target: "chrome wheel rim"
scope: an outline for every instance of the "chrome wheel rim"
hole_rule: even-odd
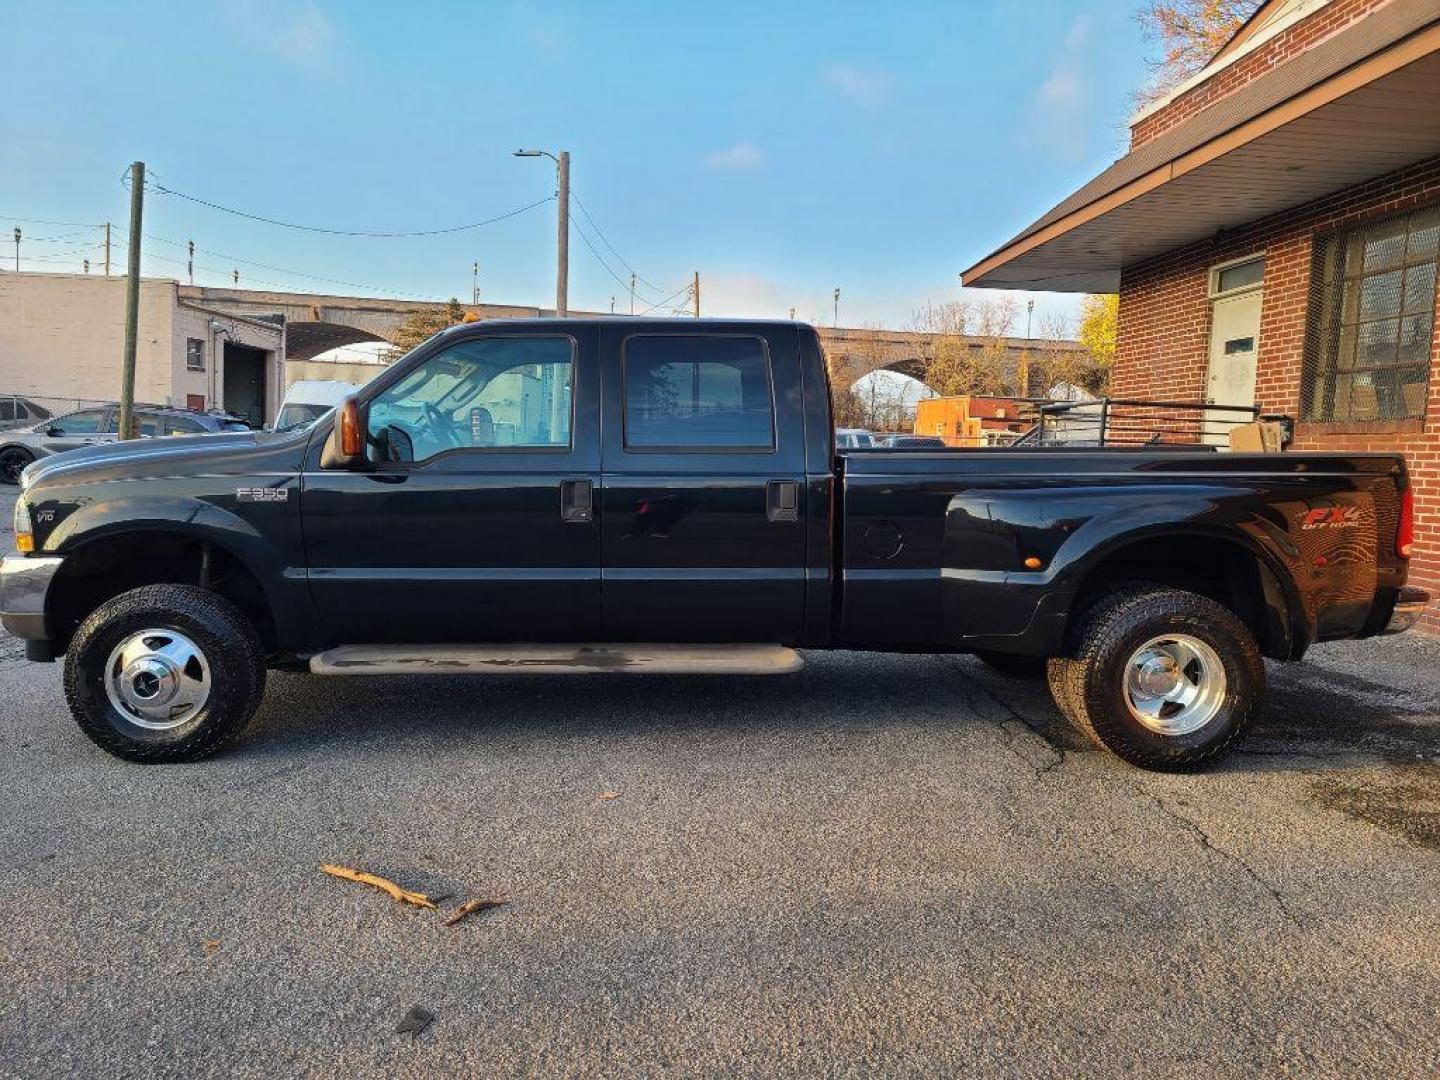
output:
[[[105,689],[111,705],[131,722],[146,729],[161,731],[177,728],[190,720],[204,708],[211,690],[210,665],[202,650],[184,634],[168,629],[148,629],[129,635],[112,650],[105,668]]]
[[[1124,693],[1131,715],[1147,729],[1166,736],[1179,736],[1193,733],[1210,723],[1220,711],[1225,699],[1227,682],[1223,664],[1217,652],[1207,643],[1190,634],[1157,635],[1133,652],[1126,665]]]

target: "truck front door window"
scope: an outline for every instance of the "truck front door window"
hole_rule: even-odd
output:
[[[769,363],[763,340],[749,336],[635,335],[624,343],[625,441],[627,448],[656,449],[664,448],[773,450],[775,444],[773,395]]]
[[[368,412],[368,439],[372,455],[381,462],[421,462],[454,450],[566,449],[571,445],[571,429],[574,343],[569,337],[514,337],[478,338],[456,344],[429,359],[371,400]]]

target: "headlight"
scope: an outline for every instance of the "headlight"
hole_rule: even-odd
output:
[[[13,519],[16,547],[20,553],[32,553],[35,549],[33,526],[28,500],[22,496],[16,500]]]

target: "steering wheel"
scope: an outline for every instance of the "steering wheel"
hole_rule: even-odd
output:
[[[449,448],[459,448],[462,444],[455,435],[454,426],[436,406],[426,401],[422,407],[422,417],[426,434],[435,441]]]

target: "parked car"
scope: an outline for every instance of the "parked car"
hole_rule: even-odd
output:
[[[1194,769],[1217,760],[1245,734],[1264,691],[1264,658],[1298,661],[1314,642],[1406,630],[1429,599],[1405,583],[1413,536],[1413,495],[1402,456],[1391,454],[1173,452],[1166,448],[835,452],[826,365],[816,331],[790,322],[574,319],[475,323],[444,330],[311,426],[285,431],[87,447],[28,468],[14,514],[18,552],[0,562],[0,618],[35,661],[64,656],[68,705],[84,733],[112,755],[146,763],[191,760],[213,752],[244,727],[261,699],[267,668],[305,669],[326,676],[402,673],[786,673],[801,665],[798,648],[977,654],[999,665],[1045,670],[1059,708],[1086,734],[1127,761],[1151,769]]]
[[[357,384],[335,380],[298,380],[287,389],[273,428],[281,430],[310,423],[335,407],[348,396],[360,388]]]
[[[898,434],[889,437],[884,448],[899,449],[945,449],[947,445],[942,437],[937,436]]]
[[[27,428],[0,433],[0,482],[14,484],[18,482],[20,472],[34,460],[83,447],[117,441],[117,406],[108,405],[80,410],[58,417],[47,419]],[[156,437],[240,431],[249,431],[249,425],[241,418],[228,414],[216,412],[201,413],[161,406],[140,405],[135,408],[135,420],[140,437]]]
[[[30,399],[15,395],[0,396],[0,430],[23,426],[51,417],[52,413],[49,409]]]
[[[876,445],[875,438],[868,430],[852,428],[837,428],[836,433],[836,449],[862,449],[871,448]]]

